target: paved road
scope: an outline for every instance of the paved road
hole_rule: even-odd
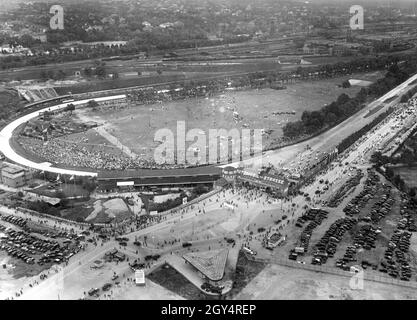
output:
[[[337,126],[323,133],[318,136],[303,142],[278,149],[279,150],[267,151],[264,155],[243,161],[247,164],[255,163],[257,165],[263,164],[267,165],[268,163],[288,165],[290,162],[294,162],[298,155],[309,146],[311,149],[329,152],[333,150],[341,140],[363,127],[389,108],[389,107],[398,103],[401,96],[404,92],[411,88],[410,84],[417,79],[417,74],[416,74],[383,96],[369,104],[369,105]],[[398,98],[392,100],[372,116],[365,118],[365,116],[369,111],[378,106],[385,101],[394,97],[398,95]],[[229,165],[237,167],[237,166],[241,165],[241,162],[237,162]]]

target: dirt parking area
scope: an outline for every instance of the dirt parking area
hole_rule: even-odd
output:
[[[260,300],[264,299],[273,300],[346,300],[392,300],[402,299],[413,300],[417,298],[417,290],[404,287],[374,282],[365,281],[362,290],[352,290],[349,284],[351,278],[300,269],[296,270],[292,268],[276,265],[269,265],[235,297],[235,299],[250,300]]]

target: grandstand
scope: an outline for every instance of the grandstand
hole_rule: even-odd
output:
[[[53,87],[46,87],[32,86],[28,87],[26,86],[24,87],[18,87],[16,88],[20,95],[26,100],[30,103],[32,103],[50,99],[58,97],[58,94]]]
[[[102,171],[98,173],[97,181],[99,190],[106,192],[110,192],[116,190],[121,187],[139,187],[162,186],[194,186],[200,184],[214,184],[217,180],[221,178],[222,169],[214,166],[209,166],[207,167],[181,169],[172,169],[166,170],[162,169],[146,170],[106,171]]]

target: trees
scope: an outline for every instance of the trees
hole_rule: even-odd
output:
[[[40,42],[39,41],[39,40],[34,39],[33,37],[27,34],[23,34],[18,40],[18,44],[19,42],[23,47],[27,48],[31,48]]]
[[[387,169],[386,167],[386,172],[385,172],[388,178],[391,179],[393,178],[395,174],[393,170],[393,169],[388,167]]]
[[[75,109],[75,105],[71,103],[72,104],[68,104],[66,108],[66,111],[69,111],[72,116],[72,113]]]
[[[93,75],[93,69],[91,67],[87,67],[83,69],[85,76],[90,77]]]
[[[91,110],[96,110],[99,105],[95,100],[90,100],[89,102],[88,100],[87,107],[93,109]]]
[[[307,111],[303,112],[300,122],[295,124],[287,123],[283,130],[285,137],[293,138],[297,136],[295,130],[299,130],[298,135],[309,134],[314,134],[326,127],[333,126],[348,118],[364,107],[363,104],[370,95],[375,96],[380,96],[391,90],[398,85],[406,80],[408,77],[407,73],[394,62],[390,67],[385,77],[373,84],[367,89],[363,88],[354,98],[350,98],[346,93],[341,94],[336,101],[327,105],[320,110],[311,112]],[[349,140],[345,140],[342,146],[349,145]],[[348,138],[354,140],[356,133]],[[412,88],[409,94],[415,94]],[[334,68],[338,69],[340,67],[335,64]],[[350,67],[355,70],[354,64]],[[415,61],[416,68],[417,70],[417,61]],[[346,69],[346,65],[342,68]]]
[[[107,74],[106,65],[104,62],[99,61],[95,61],[95,75],[100,78],[105,78]]]
[[[83,189],[84,189],[91,193],[92,192],[94,191],[97,186],[95,181],[88,178],[84,178],[82,181],[82,185]]]
[[[393,182],[401,191],[405,191],[406,186],[404,181],[400,175],[395,175],[393,181]]]

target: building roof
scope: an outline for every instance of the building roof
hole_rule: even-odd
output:
[[[206,277],[213,281],[220,281],[223,277],[229,251],[226,247],[226,249],[214,250],[204,252],[190,253],[183,254],[183,258],[187,261],[192,265]]]
[[[282,175],[266,174],[260,174],[254,171],[254,170],[239,168],[238,171],[238,176],[240,179],[252,181],[252,182],[263,185],[275,188],[286,188],[289,184],[287,179],[283,176]]]
[[[15,164],[14,164],[7,162],[3,162],[2,171],[6,172],[10,174],[16,174],[27,171],[26,169],[22,167]]]
[[[2,170],[3,174],[6,173],[11,174],[9,175],[13,175],[24,174],[25,172],[25,171],[22,167],[21,169],[7,166],[5,167],[3,167]]]
[[[235,173],[237,169],[236,168],[231,166],[228,166],[223,168],[223,173]]]
[[[98,179],[133,179],[137,178],[168,177],[184,177],[204,175],[220,175],[222,170],[222,169],[217,167],[211,166],[203,166],[205,167],[200,167],[181,169],[140,169],[136,170],[114,171],[102,171],[98,173]]]

